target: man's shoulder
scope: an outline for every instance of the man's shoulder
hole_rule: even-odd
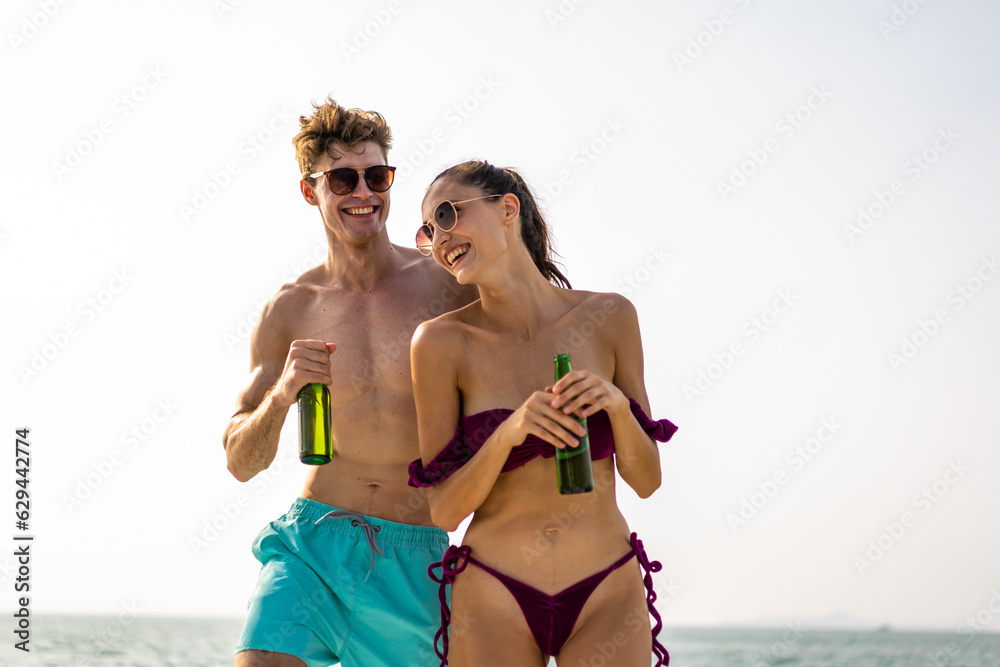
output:
[[[436,315],[456,307],[468,304],[478,298],[478,290],[473,286],[459,284],[451,273],[442,267],[431,257],[425,256],[414,250],[403,248],[403,260],[398,268],[399,276],[407,287],[417,293],[425,303],[430,303],[437,299],[446,304],[451,304],[448,308],[439,308]]]
[[[288,345],[291,341],[291,320],[307,306],[312,297],[308,290],[294,283],[283,284],[261,310],[260,318],[255,328],[252,340],[252,347],[261,354],[266,350],[286,350]]]
[[[320,296],[318,286],[301,277],[295,281],[283,284],[262,309],[258,329],[263,333],[267,334],[266,338],[271,339],[291,336],[296,328],[296,324],[313,311],[316,301]]]
[[[304,278],[305,274],[293,282],[285,283],[280,287],[264,309],[262,315],[262,319],[273,318],[284,319],[292,313],[299,312],[315,300],[317,293],[316,286]]]
[[[408,279],[416,277],[424,277],[438,279],[451,276],[429,256],[425,256],[415,250],[403,247],[395,246],[399,256],[399,260],[396,264],[396,271],[398,275]]]

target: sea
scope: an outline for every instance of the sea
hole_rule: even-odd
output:
[[[660,637],[671,653],[670,667],[767,667],[772,666],[848,667],[1000,667],[1000,634],[983,632],[962,634],[884,630],[876,631],[810,630],[790,625],[784,628],[762,629],[706,628],[664,628]],[[11,629],[2,633],[5,638],[0,649],[0,665],[15,667],[230,667],[233,663],[233,649],[242,626],[242,619],[157,618],[145,617],[132,618],[89,616],[39,616],[32,618],[29,653],[13,648],[17,638]],[[596,651],[589,661],[567,667],[607,667],[614,664],[614,656]],[[610,653],[614,648],[609,643],[602,649]]]

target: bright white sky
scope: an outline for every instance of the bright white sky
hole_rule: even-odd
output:
[[[993,33],[1000,7],[986,0],[922,3],[891,0],[654,2],[506,2],[491,8],[458,1],[324,3],[208,2],[68,3],[47,18],[38,0],[13,0],[2,9],[3,146],[0,239],[3,326],[2,423],[9,456],[0,467],[0,498],[7,498],[0,539],[14,545],[14,428],[31,427],[32,611],[113,613],[131,603],[151,614],[242,616],[258,568],[249,547],[259,528],[286,510],[303,483],[289,418],[279,462],[268,474],[242,486],[226,470],[220,436],[248,374],[248,334],[262,304],[280,285],[323,257],[321,220],[299,196],[293,147],[297,116],[323,97],[382,112],[394,129],[397,172],[389,230],[393,241],[410,244],[423,191],[439,169],[472,156],[520,168],[544,198],[560,251],[575,287],[628,294],[642,317],[648,389],[655,415],[676,421],[681,431],[663,450],[664,486],[646,502],[623,490],[622,509],[664,571],[657,575],[667,625],[804,621],[838,612],[883,624],[951,629],[986,607],[1000,585],[1000,537],[994,515],[1000,500],[996,407],[1000,401],[1000,232],[995,180],[1000,143],[1000,59]],[[15,607],[13,547],[0,555],[0,610]]]

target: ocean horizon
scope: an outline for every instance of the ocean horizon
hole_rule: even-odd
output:
[[[1000,667],[1000,634],[991,632],[965,633],[929,630],[893,629],[847,629],[811,628],[794,621],[775,627],[664,627],[659,637],[671,654],[671,667],[768,667],[772,665],[820,667]],[[18,637],[10,631],[0,651],[0,665],[22,667],[220,667],[233,665],[233,652],[244,619],[232,617],[113,616],[53,614],[32,616],[29,653],[14,648]],[[604,667],[613,658],[614,644],[597,645],[591,661],[569,667]]]

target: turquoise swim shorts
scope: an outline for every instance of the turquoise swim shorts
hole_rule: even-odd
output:
[[[438,662],[433,649],[433,638],[441,622],[437,586],[428,575],[428,566],[442,559],[448,544],[447,532],[437,528],[407,525],[345,511],[300,497],[286,514],[263,529],[256,538],[252,551],[262,565],[255,591],[248,604],[248,617],[236,652],[254,649],[294,654],[311,667],[324,667],[340,663],[346,667],[424,667]]]

